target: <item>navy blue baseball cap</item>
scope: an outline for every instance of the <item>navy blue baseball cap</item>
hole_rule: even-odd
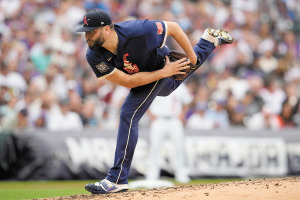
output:
[[[93,9],[85,14],[83,20],[83,26],[75,31],[78,32],[84,32],[91,31],[103,26],[110,25],[112,22],[111,18],[108,13],[101,9]]]

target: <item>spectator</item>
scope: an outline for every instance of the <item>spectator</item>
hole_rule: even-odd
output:
[[[96,108],[96,103],[95,101],[91,99],[87,99],[84,103],[82,107],[81,118],[82,122],[84,127],[89,128],[97,128],[99,125],[99,121],[96,116],[95,112]]]
[[[265,105],[270,108],[272,113],[275,114],[279,114],[282,108],[282,104],[285,98],[286,98],[286,94],[284,92],[282,88],[280,88],[278,80],[272,77],[270,77],[265,80],[265,85],[266,87],[261,89],[259,92],[260,97],[263,99]]]
[[[22,76],[21,74],[16,71],[17,63],[13,61],[12,61],[9,63],[3,62],[1,66],[0,74],[1,80],[0,84],[4,84],[7,87],[14,91],[14,93],[18,96],[22,96],[23,94],[27,89],[27,84],[25,80]]]
[[[230,124],[230,125],[240,127],[240,126],[244,126],[244,118],[246,113],[245,112],[245,108],[240,101],[231,94],[230,93],[227,101],[226,108],[226,109],[228,113]]]
[[[277,130],[278,128],[277,124],[276,115],[271,112],[270,109],[265,106],[263,109],[249,117],[246,121],[246,127],[251,130],[268,130],[266,129],[273,130]]]
[[[25,109],[23,109],[18,112],[17,121],[17,130],[19,131],[23,131],[28,129],[29,128],[28,123],[27,116],[28,114],[27,109],[23,108]]]
[[[53,55],[52,54],[52,50],[50,46],[51,45],[47,45],[36,43],[32,48],[30,54],[30,58],[32,61],[35,67],[41,74],[45,74],[50,63]],[[41,34],[37,37],[42,37],[44,33],[38,33]]]
[[[83,125],[80,117],[78,113],[72,112],[70,110],[69,104],[69,100],[67,99],[61,99],[59,102],[59,109],[57,110],[52,110],[47,114],[46,123],[47,129],[51,131],[71,131],[69,130],[76,131],[80,131],[83,129]]]
[[[293,119],[298,110],[299,102],[297,98],[295,97],[290,97],[283,102],[282,107],[282,112],[281,110],[280,114],[276,115],[276,129],[292,128],[296,126]]]
[[[207,105],[204,103],[197,103],[195,109],[195,113],[194,113],[187,119],[186,126],[187,129],[196,130],[212,130],[214,127],[214,123],[212,119],[207,117],[206,113],[207,109]]]
[[[47,124],[50,116],[51,116],[51,112],[52,113],[58,112],[59,109],[57,104],[57,100],[55,95],[56,94],[49,90],[47,90],[41,94],[41,98],[39,102],[36,105],[36,114],[38,115],[36,119],[34,121],[34,126],[38,128],[47,128]]]
[[[17,102],[17,98],[15,95],[6,93],[6,98],[7,104],[0,106],[0,133],[3,132],[12,132],[16,130],[18,121],[18,112],[15,108],[15,106]]]
[[[226,102],[225,100],[221,99],[217,99],[210,102],[209,101],[209,105],[210,109],[204,114],[206,114],[206,118],[211,120],[213,123],[213,128],[216,129],[228,129],[230,125],[229,120],[228,114],[225,108]]]
[[[259,66],[262,71],[267,75],[274,72],[277,69],[278,65],[278,61],[273,55],[272,48],[273,50],[274,46],[273,44],[270,48],[269,46],[270,49],[264,51],[263,56],[261,56],[258,62],[259,62]]]
[[[246,94],[242,100],[242,104],[245,109],[245,114],[247,117],[251,116],[256,113],[257,113],[262,109],[263,103],[262,99],[254,93],[253,92],[249,90]]]

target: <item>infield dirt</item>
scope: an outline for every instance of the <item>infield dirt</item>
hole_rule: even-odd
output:
[[[300,177],[285,177],[287,178],[265,179],[242,181],[238,181],[214,184],[193,185],[185,186],[179,186],[166,188],[152,189],[129,190],[129,191],[123,193],[98,195],[88,194],[83,194],[51,198],[44,198],[44,200],[115,200],[152,200],[156,199],[163,200],[219,200],[287,200],[300,200]]]

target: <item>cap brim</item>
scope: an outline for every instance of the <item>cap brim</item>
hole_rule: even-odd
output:
[[[78,29],[77,28],[76,32],[85,32],[94,30],[100,27],[82,27]]]

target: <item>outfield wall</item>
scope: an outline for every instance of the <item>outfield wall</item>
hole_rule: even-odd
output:
[[[0,180],[57,180],[80,179],[100,179],[104,177],[113,163],[114,152],[116,141],[116,131],[106,130],[86,130],[83,132],[50,132],[43,130],[38,131],[7,134],[0,133]],[[185,136],[186,165],[192,178],[207,177],[274,177],[292,175],[300,175],[300,130],[268,131],[250,131],[243,129],[233,129],[225,131],[203,131],[201,132],[186,130]],[[148,159],[149,143],[148,139],[149,133],[147,129],[140,129],[140,135],[132,166],[130,178],[135,178],[143,175],[146,171]],[[175,152],[174,146],[170,142],[166,141],[160,155],[163,172],[172,175],[174,165],[170,155]]]

